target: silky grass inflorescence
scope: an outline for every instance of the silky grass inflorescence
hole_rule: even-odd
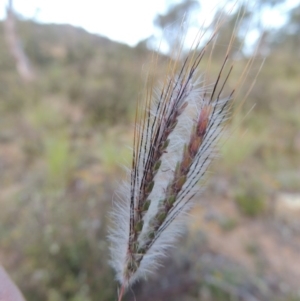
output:
[[[136,114],[136,123],[134,135],[132,166],[127,179],[119,193],[119,200],[115,201],[112,214],[113,220],[113,227],[110,234],[111,250],[112,257],[111,262],[117,274],[117,278],[121,285],[119,300],[121,300],[125,289],[132,285],[135,281],[154,271],[159,264],[159,260],[165,255],[183,229],[186,214],[191,208],[193,204],[193,197],[199,190],[198,182],[203,180],[210,163],[216,154],[216,146],[224,127],[236,88],[244,82],[252,63],[251,59],[247,64],[234,88],[224,95],[225,87],[234,66],[229,62],[235,37],[235,28],[224,52],[224,58],[215,76],[210,74],[210,66],[213,50],[216,45],[218,32],[224,20],[220,18],[212,32],[200,31],[189,53],[181,64],[183,41],[179,46],[176,53],[172,55],[168,65],[167,74],[160,89],[153,89],[153,83],[149,75],[146,93],[146,101],[138,103]],[[157,68],[158,57],[154,55],[152,61],[152,68]],[[206,67],[200,68],[205,55],[209,57],[205,60]],[[201,76],[199,70],[204,70]]]

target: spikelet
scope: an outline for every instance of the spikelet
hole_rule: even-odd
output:
[[[181,63],[182,42],[176,52],[171,57],[163,84],[157,89],[152,88],[153,84],[149,76],[146,92],[146,101],[138,103],[134,136],[132,165],[128,175],[128,180],[118,194],[118,199],[113,202],[113,228],[110,233],[111,251],[111,262],[121,286],[120,301],[125,289],[132,285],[135,281],[146,276],[157,268],[161,258],[169,253],[169,249],[183,230],[186,214],[193,205],[193,197],[199,190],[197,183],[201,183],[209,166],[217,151],[217,143],[224,128],[224,123],[227,118],[236,88],[223,95],[225,87],[233,67],[230,63],[230,57],[235,35],[235,28],[224,52],[224,58],[216,75],[211,75],[209,67],[212,52],[216,44],[218,32],[224,21],[221,17],[207,39],[208,32],[204,31],[199,32],[189,53]],[[237,87],[244,82],[252,63],[251,59],[240,76]],[[152,67],[157,69],[157,56],[152,58]],[[208,56],[207,65],[202,67],[204,56]]]

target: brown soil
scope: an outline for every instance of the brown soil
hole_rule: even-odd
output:
[[[280,284],[295,290],[299,289],[300,269],[300,233],[292,229],[290,225],[285,224],[270,214],[265,214],[256,218],[249,218],[243,217],[236,207],[232,200],[220,199],[208,201],[206,205],[196,207],[193,212],[193,221],[190,226],[194,230],[200,229],[206,233],[210,249],[235,261],[243,265],[250,271],[257,273],[263,273],[266,277],[280,279]],[[225,225],[232,222],[230,228]]]

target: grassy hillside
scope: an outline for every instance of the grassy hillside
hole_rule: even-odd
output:
[[[143,65],[150,61],[151,53],[142,45],[132,48],[86,32],[68,25],[42,25],[27,21],[19,21],[17,26],[21,41],[36,73],[36,81],[27,85],[20,80],[4,39],[3,24],[0,24],[0,237],[0,260],[16,281],[29,301],[63,301],[116,300],[116,285],[113,280],[113,273],[109,267],[106,237],[107,214],[117,181],[122,179],[123,171],[119,164],[130,161],[131,152],[126,145],[131,145],[135,103],[143,88],[147,68]],[[292,283],[290,290],[282,291],[278,288],[283,275],[258,263],[249,265],[240,260],[242,272],[235,270],[235,258],[227,259],[228,253],[217,256],[222,248],[209,248],[209,236],[221,231],[223,240],[221,245],[226,245],[226,236],[255,220],[261,226],[265,220],[269,221],[268,227],[281,228],[281,223],[273,219],[273,200],[280,191],[299,193],[300,167],[300,101],[300,65],[295,63],[295,56],[278,47],[272,50],[243,108],[235,113],[229,124],[229,138],[221,149],[222,157],[214,167],[204,199],[219,209],[225,204],[232,204],[230,211],[222,211],[223,219],[218,219],[207,227],[194,225],[198,230],[185,240],[182,248],[178,249],[165,272],[165,280],[173,286],[154,285],[157,289],[156,300],[164,300],[164,292],[179,287],[176,281],[183,282],[174,275],[189,275],[177,296],[181,300],[234,300],[230,293],[241,287],[261,300],[299,300],[287,298],[295,293]],[[262,250],[252,239],[244,249],[257,261]],[[150,291],[140,286],[136,300],[145,300]],[[155,79],[163,75],[166,58],[160,57],[160,68],[154,75]],[[300,231],[293,227],[287,246],[295,237]],[[275,283],[266,281],[266,275],[274,271]],[[208,254],[214,264],[210,264],[198,254]],[[242,58],[235,66],[238,70],[246,58]],[[210,68],[216,68],[219,60],[215,60]],[[237,105],[243,98],[243,93],[237,100]],[[212,277],[220,282],[208,281]],[[129,293],[128,300],[134,298]]]

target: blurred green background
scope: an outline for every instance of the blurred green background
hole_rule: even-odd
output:
[[[124,175],[121,164],[130,162],[134,115],[136,101],[143,90],[146,72],[141,67],[151,59],[150,40],[145,40],[133,48],[68,25],[41,24],[19,17],[15,19],[16,32],[34,73],[33,79],[24,80],[17,71],[14,57],[6,38],[4,22],[0,23],[0,248],[0,260],[22,291],[28,301],[108,301],[116,300],[117,285],[114,280],[114,274],[108,263],[109,259],[106,228],[110,221],[107,214],[110,208],[114,192]],[[252,82],[265,56],[265,63],[242,109],[236,111],[228,125],[229,133],[221,144],[221,157],[213,167],[205,191],[199,199],[200,206],[195,208],[192,222],[187,228],[188,234],[168,257],[158,276],[138,284],[126,295],[125,300],[181,300],[185,301],[252,300],[300,300],[299,281],[300,277],[300,4],[286,9],[286,23],[274,31],[258,24],[256,28],[262,38],[256,54],[249,48],[245,49],[237,56],[235,69],[239,70],[255,54],[259,64],[254,64],[249,77]],[[155,23],[158,29],[172,23],[184,11],[202,10],[189,0],[172,6],[165,15],[158,15]],[[229,16],[221,31],[211,68],[218,69],[236,18],[236,13]],[[282,8],[286,1],[261,1],[251,13],[257,18],[263,16],[263,11],[275,7]],[[248,28],[250,21],[250,12],[246,12],[242,29]],[[163,78],[163,68],[154,72],[155,80]],[[242,101],[248,87],[246,83],[236,102]],[[245,37],[242,30],[238,35],[236,50]],[[167,64],[167,54],[160,56],[161,66]],[[233,85],[236,80],[234,73],[228,85]],[[164,39],[169,46],[173,41]]]

